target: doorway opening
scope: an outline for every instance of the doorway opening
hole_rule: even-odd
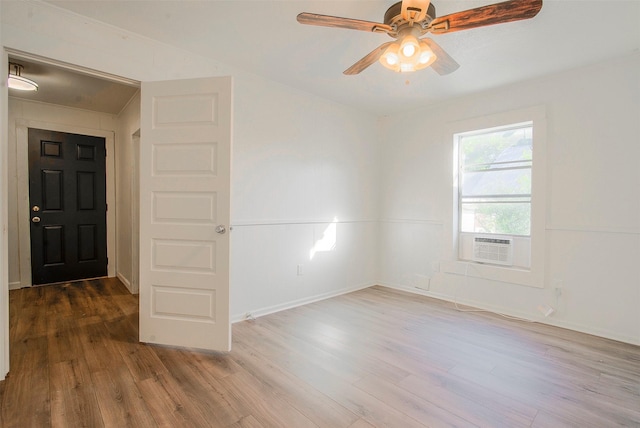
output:
[[[139,83],[20,52],[9,51],[9,59],[24,65],[25,73],[41,83],[36,93],[20,93],[11,89],[8,94],[8,139],[10,155],[8,161],[9,191],[7,205],[9,209],[9,247],[13,249],[9,254],[9,288],[14,289],[39,284],[100,276],[117,277],[133,292],[134,275],[132,269],[135,264],[131,257],[138,252],[133,249],[132,231],[134,219],[131,213],[135,172],[133,168],[133,132],[139,128],[139,108],[134,103],[139,95]],[[106,253],[103,258],[107,263],[106,272],[85,270],[66,278],[61,277],[37,279],[33,273],[35,259],[31,240],[32,218],[40,217],[43,222],[45,216],[34,215],[33,208],[42,201],[31,201],[29,185],[34,179],[29,177],[29,128],[34,128],[61,133],[76,134],[104,140],[106,155],[105,169]],[[81,257],[85,262],[76,265],[77,270],[82,270],[99,250],[92,239],[98,230],[84,222],[79,236],[86,242]],[[50,228],[47,238],[50,251],[47,256],[59,256],[50,248],[56,237],[61,237],[61,228]],[[86,190],[91,183],[90,174],[81,174]],[[64,251],[70,252],[70,242],[75,245],[79,237],[75,235],[72,242],[67,238]],[[48,262],[55,265],[59,263],[55,257]],[[134,127],[132,132],[124,127]],[[126,109],[127,117],[122,116]]]

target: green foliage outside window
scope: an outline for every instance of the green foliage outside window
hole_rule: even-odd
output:
[[[463,205],[463,212],[469,209],[473,211],[475,226],[474,230],[462,230],[467,232],[488,233],[511,235],[530,235],[530,204],[525,203],[497,204],[468,204]]]
[[[518,127],[465,135],[461,136],[459,140],[461,185],[460,194],[461,218],[460,223],[462,232],[492,233],[514,235],[530,235],[532,145],[532,125]]]

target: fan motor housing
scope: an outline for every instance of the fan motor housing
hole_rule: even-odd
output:
[[[402,7],[402,0],[392,5],[386,12],[384,16],[384,24],[386,24],[396,28],[398,30],[405,26],[409,24],[409,22],[403,18],[401,13]],[[422,20],[415,23],[423,28],[424,28],[436,17],[436,13],[435,6],[431,3],[430,3],[427,10],[426,17]]]

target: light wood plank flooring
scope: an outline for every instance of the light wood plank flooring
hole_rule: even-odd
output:
[[[116,278],[10,291],[11,373],[0,385],[1,427],[316,427],[474,427],[587,427],[640,426],[640,347],[537,324],[513,321],[487,314],[458,312],[448,303],[379,287],[375,287],[233,325],[233,350],[229,354],[176,349],[137,343],[137,297],[131,295]]]

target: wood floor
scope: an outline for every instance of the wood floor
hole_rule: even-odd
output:
[[[137,343],[137,301],[118,280],[110,279],[10,291],[11,373],[0,385],[1,427],[315,427],[429,427],[452,426],[517,427],[585,427],[640,426],[640,347],[633,346],[538,324],[511,321],[485,313],[458,313],[450,304],[381,287],[372,288],[233,325],[233,350],[229,354],[183,350]]]

